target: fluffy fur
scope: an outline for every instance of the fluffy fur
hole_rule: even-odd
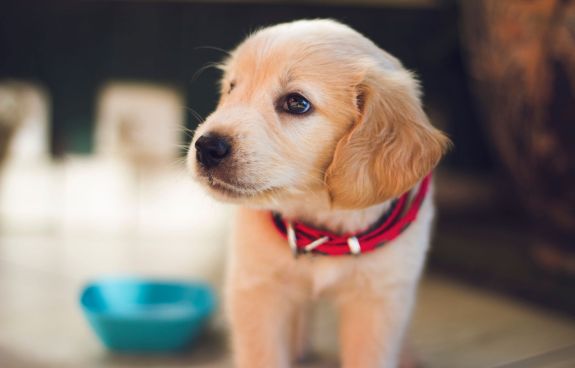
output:
[[[390,200],[415,186],[437,164],[448,145],[448,139],[430,124],[421,106],[418,83],[398,60],[349,27],[330,20],[310,20],[282,24],[260,30],[249,37],[232,52],[222,66],[221,99],[216,109],[197,130],[189,153],[188,164],[195,177],[217,199],[240,204],[235,217],[226,291],[226,301],[237,367],[287,368],[305,349],[306,305],[318,296],[330,297],[339,308],[342,367],[351,368],[396,367],[428,246],[433,212],[431,195],[424,202],[417,220],[393,242],[373,252],[356,257],[292,256],[288,244],[274,229],[269,216],[269,210],[280,212],[284,218],[303,222],[338,233],[362,231],[373,224],[389,206]],[[215,168],[207,169],[197,162],[193,142],[208,132],[228,137],[232,145],[231,155]],[[312,111],[304,115],[291,115],[281,110],[282,97],[294,92],[302,94],[312,103]]]

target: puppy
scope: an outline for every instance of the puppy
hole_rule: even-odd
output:
[[[195,177],[216,199],[240,205],[235,216],[226,291],[226,305],[230,323],[236,366],[243,368],[286,368],[305,351],[306,304],[319,296],[329,297],[338,307],[342,367],[351,368],[396,367],[429,242],[433,211],[429,175],[447,148],[449,140],[430,124],[421,106],[418,83],[398,60],[349,27],[331,20],[302,20],[266,28],[251,35],[232,52],[222,65],[221,98],[216,110],[197,129],[189,150],[188,164]]]

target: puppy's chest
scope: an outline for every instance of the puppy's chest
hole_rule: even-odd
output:
[[[395,272],[386,259],[384,249],[369,256],[361,256],[357,257],[351,256],[334,257],[326,256],[302,256],[306,259],[299,259],[295,262],[301,263],[299,267],[295,267],[294,271],[299,273],[298,278],[303,277],[309,288],[310,296],[315,298],[345,292],[355,292],[361,290],[366,290],[374,291],[386,283],[386,280],[390,280]]]

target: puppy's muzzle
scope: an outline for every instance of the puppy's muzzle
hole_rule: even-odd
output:
[[[232,147],[228,138],[220,135],[207,133],[198,138],[195,143],[196,153],[196,159],[204,168],[209,169],[217,167],[222,162],[230,155]]]

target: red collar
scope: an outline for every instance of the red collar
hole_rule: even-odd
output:
[[[372,251],[398,237],[416,218],[422,203],[428,191],[431,178],[431,173],[422,180],[416,193],[412,195],[413,189],[392,202],[390,209],[386,212],[376,225],[367,231],[353,234],[336,235],[326,231],[316,229],[301,223],[285,221],[278,213],[272,213],[273,223],[283,237],[287,239],[295,255],[302,253],[309,253],[335,256],[352,254],[356,255]]]

